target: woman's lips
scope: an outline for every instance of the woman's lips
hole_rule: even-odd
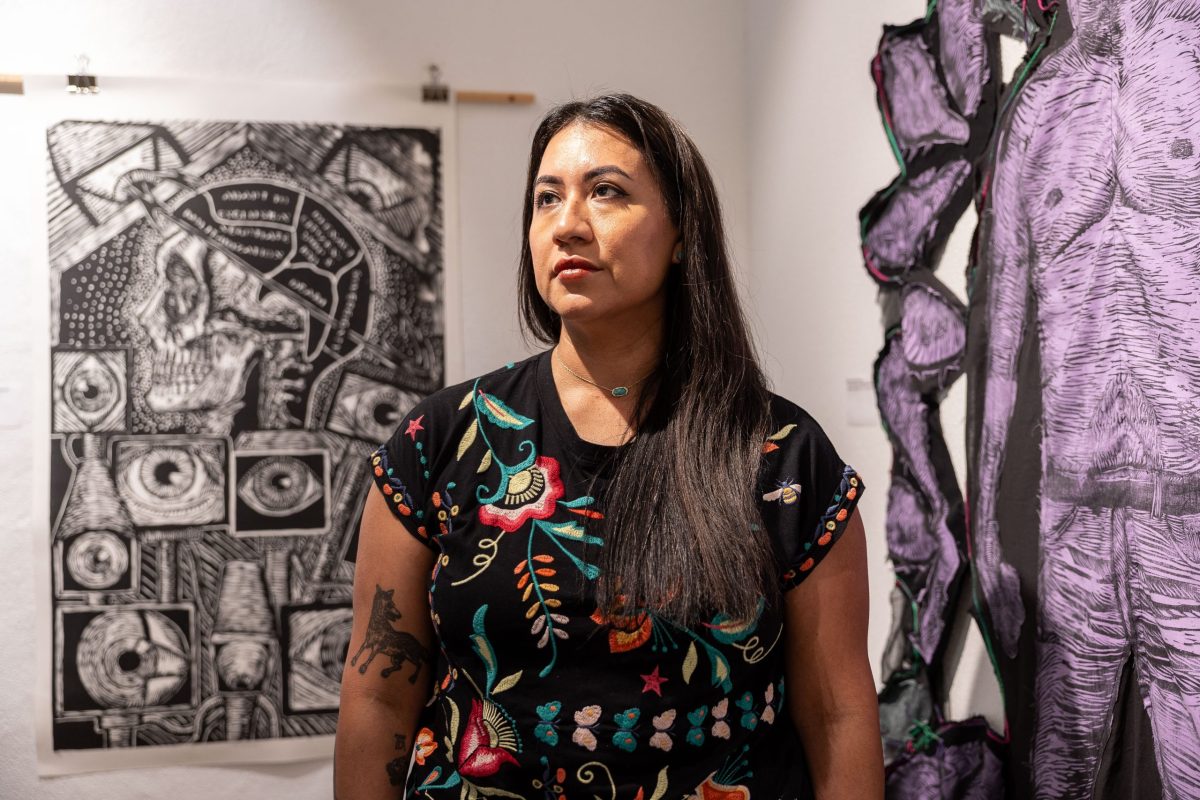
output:
[[[599,269],[587,261],[582,259],[563,259],[556,264],[554,270],[554,277],[567,281],[579,280],[598,270]]]

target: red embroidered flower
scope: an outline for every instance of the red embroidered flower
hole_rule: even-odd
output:
[[[489,704],[489,713],[485,715],[483,704],[475,698],[459,744],[458,761],[458,770],[462,775],[472,778],[488,777],[498,772],[503,764],[508,763],[515,765],[519,763],[509,751],[500,746],[514,737],[506,722],[495,713],[495,707]]]
[[[690,796],[688,800],[750,800],[751,794],[745,786],[729,786],[717,783],[715,779],[716,773],[713,773],[699,786],[694,794]]]
[[[557,502],[562,496],[564,489],[560,477],[560,467],[558,461],[551,457],[541,456],[528,468],[509,476],[504,496],[498,503],[483,505],[478,512],[481,523],[498,527],[509,533],[514,532],[531,519],[546,519],[555,513]]]

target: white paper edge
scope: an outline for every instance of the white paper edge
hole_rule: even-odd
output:
[[[46,218],[48,157],[45,137],[48,126],[63,119],[131,121],[218,120],[440,128],[444,222],[444,367],[447,386],[463,379],[464,365],[457,181],[457,111],[452,104],[422,104],[417,87],[287,83],[231,83],[187,79],[101,78],[99,95],[68,96],[57,78],[26,78],[24,96],[14,103],[31,163],[29,197],[39,223],[31,227],[30,267],[37,273],[29,283],[32,325],[33,379],[32,529],[35,598],[34,721],[39,776],[53,776],[129,768],[213,764],[230,765],[275,764],[329,758],[333,752],[333,736],[167,745],[151,747],[54,751],[52,736],[53,591],[49,517],[50,365],[50,282]]]

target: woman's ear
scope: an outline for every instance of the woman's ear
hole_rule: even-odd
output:
[[[682,262],[683,254],[683,243],[681,239],[675,242],[671,264],[678,264]]]

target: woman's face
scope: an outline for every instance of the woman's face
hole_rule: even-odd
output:
[[[585,123],[573,123],[552,137],[543,155],[535,184],[529,240],[537,289],[549,307],[568,323],[624,318],[635,324],[640,319],[654,320],[662,316],[666,278],[679,239],[662,194],[648,163],[631,143],[608,129]]]

